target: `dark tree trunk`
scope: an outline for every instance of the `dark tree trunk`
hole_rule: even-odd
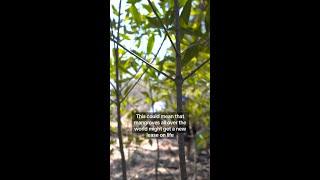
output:
[[[118,123],[117,131],[119,142],[119,146],[120,150],[122,167],[123,179],[125,180],[127,179],[126,170],[126,164],[123,146],[122,132],[121,115],[120,109],[121,104],[120,95],[120,88],[119,75],[120,77],[119,68],[119,48],[117,43],[115,50],[115,56],[116,74],[116,97],[117,115],[117,125]],[[120,40],[120,33],[119,35],[120,27],[120,16],[121,4],[121,0],[120,0],[119,5],[119,12],[117,32],[117,42],[121,41]]]
[[[181,74],[182,68],[181,58],[180,49],[180,32],[179,11],[179,4],[178,0],[174,0],[175,21],[176,33],[176,86],[177,106],[177,112],[183,112],[182,95],[182,87],[183,79]],[[180,167],[180,175],[181,180],[187,180],[186,164],[185,155],[185,151],[184,134],[181,132],[178,136],[179,153]]]
[[[117,107],[117,117],[118,129],[117,127],[118,132],[119,144],[121,157],[122,167],[123,179],[125,180],[127,179],[126,172],[126,164],[124,152],[123,146],[122,131],[121,121],[120,108],[120,104],[118,100]]]

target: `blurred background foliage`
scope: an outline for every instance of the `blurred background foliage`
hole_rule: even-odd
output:
[[[124,98],[128,94],[121,104],[121,120],[124,125],[123,128],[130,128],[131,118],[131,113],[135,111],[150,111],[153,104],[156,111],[165,111],[170,112],[175,111],[176,107],[175,92],[175,83],[159,73],[148,67],[121,47],[119,47],[119,61],[120,79],[119,81],[121,93],[120,97]],[[155,61],[151,64],[172,77],[175,77],[175,52],[160,23],[147,0],[122,0],[122,7],[120,13],[120,43],[128,49],[149,62]],[[210,9],[209,0],[180,0],[180,22],[181,30],[182,74],[184,78],[194,69],[210,57]],[[184,81],[183,88],[183,95],[186,99],[184,106],[184,110],[189,113],[189,119],[191,123],[199,129],[195,136],[198,150],[209,147],[210,135],[210,63],[205,63],[195,74]],[[155,10],[159,16],[162,22],[167,29],[171,38],[175,43],[175,33],[173,5],[173,0],[157,0],[151,1]],[[112,87],[115,83],[116,76],[115,55],[115,43],[110,40],[110,75],[110,99],[115,101],[116,93],[115,89]],[[116,39],[117,35],[119,10],[118,8],[119,0],[111,1],[110,12],[110,23],[111,21],[110,34],[111,38]],[[123,131],[124,136],[128,136],[124,144],[129,145],[133,142],[138,144],[142,142],[144,138],[131,134],[131,128],[127,131]],[[111,134],[117,133],[116,122],[116,108],[115,103],[111,103],[110,110],[111,129]],[[109,143],[116,143],[115,139],[111,138]],[[136,84],[137,80],[142,76],[141,80]],[[161,49],[159,49],[163,41]]]

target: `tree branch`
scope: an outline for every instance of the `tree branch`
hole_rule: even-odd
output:
[[[111,35],[113,38],[117,38],[116,37],[113,33],[112,27],[111,29]]]
[[[130,89],[126,95],[124,96],[120,102],[122,103],[126,98],[129,94],[134,88],[138,83],[145,73],[146,71],[139,77],[139,78],[135,83]]]
[[[209,58],[200,65],[196,68],[189,74],[185,77],[184,77],[183,81],[190,77],[198,70],[205,64],[210,61],[210,58]]]
[[[174,80],[174,79],[165,73],[159,70],[153,66],[144,59],[140,57],[131,51],[129,50],[125,47],[116,41],[112,38],[110,39],[113,41],[125,50],[134,56],[138,59],[140,60],[144,63],[158,72],[168,78],[172,80]]]
[[[158,55],[158,53],[159,53],[166,38],[166,34],[165,36],[156,54],[155,54],[153,59],[150,63],[152,64],[156,59]],[[136,73],[136,75],[137,75],[142,67],[142,64],[141,64],[138,69]],[[135,76],[131,78],[128,82],[127,84],[126,82],[126,87],[132,79],[134,79]],[[121,89],[121,92],[123,89],[125,88]]]
[[[181,54],[180,48],[181,36],[180,27],[179,6],[179,2],[178,0],[174,0],[174,7],[176,35],[176,46],[177,50],[176,57],[176,79],[175,77],[176,83],[176,97],[177,111],[178,113],[183,112],[182,95],[182,91],[183,79],[181,74],[182,68]],[[184,180],[188,179],[187,176],[186,166],[185,151],[184,147],[185,149],[184,134],[182,134],[184,133],[178,134],[178,142],[179,158],[180,178],[180,179]]]
[[[110,99],[111,103],[110,106],[112,103],[116,104],[116,102],[114,100]]]
[[[114,86],[112,82],[110,82],[110,84],[114,89],[117,93],[117,90],[115,86]]]
[[[204,44],[210,42],[210,39],[206,39],[204,40],[200,40],[196,42],[195,42],[187,47],[187,49],[186,49],[182,52],[180,53],[183,54],[188,50],[188,49],[198,45],[202,45],[200,44],[206,45]]]
[[[119,142],[120,151],[121,159],[122,176],[123,180],[127,180],[127,173],[126,162],[124,153],[122,133],[121,118],[121,112],[120,105],[121,107],[120,100],[121,92],[119,91],[121,88],[121,84],[119,80],[120,73],[119,72],[119,48],[117,43],[115,51],[116,58],[115,56],[116,75],[116,97],[117,115],[117,125],[118,123],[117,130],[119,131],[117,131]],[[117,33],[117,42],[120,42],[120,25],[121,7],[121,3],[122,1],[120,0],[119,3],[119,9]]]
[[[138,83],[147,71],[148,70],[148,66],[147,68],[138,79],[135,83],[130,89],[127,93],[123,98],[121,101],[122,103],[125,99],[134,88]],[[158,53],[159,53],[162,46],[166,38],[166,36],[165,36],[156,54],[151,62],[152,63],[156,60]],[[143,65],[139,66],[142,67],[142,66]],[[137,73],[138,75],[138,72]]]
[[[131,80],[134,79],[139,72],[143,65],[142,63],[137,70],[135,75],[130,78],[131,79],[127,81],[127,82],[120,91],[123,91],[124,88],[127,87]],[[146,55],[145,55],[144,59],[146,59]],[[152,60],[151,63],[153,62]]]
[[[174,49],[177,54],[177,50],[174,43],[171,38],[167,30],[167,29],[162,22],[161,19],[154,8],[150,0],[148,0],[148,2],[152,9],[159,21],[164,30],[170,41],[172,46],[173,46]]]

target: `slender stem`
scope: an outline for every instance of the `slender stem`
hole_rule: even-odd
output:
[[[153,59],[150,63],[152,64],[156,59],[160,51],[165,40],[167,36],[165,34],[165,36],[156,54],[155,54]],[[124,87],[128,87],[127,86],[133,78],[134,80],[135,78],[138,74],[143,65],[144,64],[141,64],[138,69],[135,76],[131,78],[128,82]],[[123,90],[122,88],[121,91]]]
[[[125,47],[113,39],[111,37],[111,40],[115,42],[117,45],[121,46],[124,50],[128,52],[134,56],[138,59],[142,61],[144,63],[158,72],[168,78],[172,80],[173,80],[175,79],[171,77],[165,73],[159,70],[153,66],[144,59],[140,57],[131,51],[129,50]]]
[[[121,90],[122,92],[125,88],[126,87],[130,84],[130,83],[132,79],[135,79],[143,65],[144,64],[141,64],[138,69],[135,75],[129,80],[128,81],[124,87],[123,85],[123,88]],[[152,63],[152,62],[151,61],[151,63]]]
[[[167,30],[167,29],[162,22],[161,18],[160,18],[152,4],[150,0],[148,0],[148,2],[152,9],[159,21],[161,25],[169,39],[173,48],[174,48],[174,49],[177,54],[177,50],[174,44],[174,43],[171,38]]]
[[[115,84],[114,86],[112,82],[110,82],[110,84],[113,88],[116,92],[117,91],[116,86],[115,88]]]
[[[121,102],[122,102],[126,99],[129,94],[134,88],[138,83],[144,74],[144,72],[135,83],[130,89],[126,95],[122,98]]]
[[[117,104],[116,101],[115,101],[111,99],[110,98],[111,103]]]
[[[192,71],[191,70],[191,74],[190,72],[186,77],[184,77],[183,81],[190,77],[198,70],[204,65],[211,60],[210,59],[209,57],[208,59],[201,64]]]
[[[180,32],[179,11],[179,4],[178,0],[174,0],[174,9],[175,17],[176,37],[176,79],[175,77],[176,82],[176,86],[177,106],[177,112],[179,113],[183,112],[182,101],[182,89],[183,79],[181,74],[182,68],[181,56],[180,51]],[[185,134],[182,133],[178,134],[179,157],[180,163],[180,179],[183,180],[187,180],[186,164],[185,153],[185,148],[184,135]]]
[[[210,43],[210,38],[207,39],[203,40],[199,40],[199,41],[192,43],[194,44],[189,45],[187,49],[186,49],[182,52],[180,53],[183,54],[188,50],[188,49],[198,45],[202,45],[200,44],[205,45],[207,45],[203,43]]]
[[[123,146],[122,132],[121,121],[121,114],[120,110],[121,104],[120,100],[121,92],[118,90],[122,87],[121,86],[119,79],[119,49],[118,44],[116,45],[115,54],[116,76],[116,97],[117,115],[117,122],[118,126],[117,127],[118,132],[119,143],[121,158],[122,168],[123,180],[125,180],[127,179],[126,168],[126,164]],[[121,8],[121,3],[122,1],[120,0],[119,5],[119,10],[117,36],[117,42],[121,41],[120,40],[120,18],[121,12],[120,14]]]
[[[127,93],[123,98],[121,101],[121,102],[125,100],[126,98],[138,83],[142,78],[147,71],[148,71],[148,66],[147,68],[138,79],[135,83],[130,89]],[[164,39],[165,40],[163,40],[161,45],[156,54],[151,62],[151,64],[155,61],[158,54],[162,46],[164,41],[165,41],[166,37],[166,35]],[[138,75],[138,72],[137,73]]]

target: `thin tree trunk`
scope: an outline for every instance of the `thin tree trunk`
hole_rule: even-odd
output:
[[[118,101],[117,106],[117,116],[118,130],[118,134],[120,150],[122,166],[123,179],[125,180],[127,179],[126,172],[126,164],[124,152],[123,145],[122,133],[121,120],[120,109],[120,105],[119,101]],[[117,100],[119,100],[118,96],[117,99]]]
[[[119,142],[120,151],[121,157],[122,169],[123,179],[125,180],[127,179],[126,170],[126,164],[123,146],[122,132],[121,119],[121,113],[120,108],[121,104],[120,99],[120,93],[119,70],[119,48],[117,43],[115,51],[115,56],[116,74],[116,97],[117,115],[117,125],[118,123],[117,131]],[[121,0],[120,0],[119,5],[119,11],[117,35],[117,40],[119,43],[120,37],[120,22]]]
[[[181,74],[182,68],[181,60],[180,47],[180,32],[179,11],[179,4],[178,0],[174,0],[175,21],[176,33],[176,82],[176,86],[177,106],[177,112],[183,112],[182,95],[182,87],[183,79]],[[187,180],[186,164],[185,155],[185,149],[184,134],[181,132],[178,136],[179,153],[180,167],[180,176],[181,180]]]

